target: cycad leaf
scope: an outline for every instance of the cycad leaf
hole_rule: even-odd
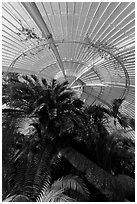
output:
[[[38,200],[40,200],[42,202],[70,202],[75,201],[75,200],[63,194],[64,192],[68,190],[72,190],[79,193],[87,200],[89,197],[89,192],[88,190],[82,181],[78,176],[69,175],[63,178],[59,179],[52,184],[50,188],[44,191],[43,192]]]
[[[66,177],[59,179],[55,182],[52,184],[51,189],[54,188],[62,189],[67,190],[67,189],[69,190],[73,190],[79,192],[81,194],[87,199],[89,198],[89,192],[82,180],[77,176],[69,175],[66,176]]]
[[[43,196],[36,202],[73,202],[77,200],[73,200],[75,199],[69,197],[64,194],[63,193],[63,189],[58,189],[54,188],[51,190],[49,190],[43,194]]]
[[[59,189],[53,188],[52,190],[48,189],[47,191],[43,192],[43,193],[39,199],[38,201],[43,202],[55,202],[51,200],[53,200],[57,197],[62,194],[63,190],[64,189]]]

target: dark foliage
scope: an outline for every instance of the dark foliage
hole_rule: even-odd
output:
[[[7,197],[11,198],[12,202],[16,201],[21,202],[20,200],[39,201],[49,202],[62,201],[68,202],[75,201],[122,201],[126,198],[132,201],[134,200],[134,171],[135,167],[134,154],[134,142],[123,135],[126,128],[130,126],[134,129],[134,119],[128,117],[119,112],[119,108],[124,99],[118,99],[114,100],[111,110],[99,105],[85,107],[82,101],[76,98],[74,93],[68,86],[67,81],[59,85],[55,79],[49,85],[45,79],[38,79],[35,75],[27,76],[21,76],[17,74],[11,73],[3,79],[3,103],[9,107],[3,110],[3,200]],[[110,134],[109,129],[111,125],[109,118],[113,118],[115,126],[119,123],[123,128],[121,132],[117,130]],[[31,128],[29,133],[23,133],[19,132],[21,123],[25,127]],[[128,195],[127,188],[132,189]],[[66,152],[67,147],[72,147]],[[108,188],[106,182],[110,183]]]

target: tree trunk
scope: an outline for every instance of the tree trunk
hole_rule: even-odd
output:
[[[60,152],[64,158],[66,158],[75,168],[84,173],[87,180],[91,183],[98,189],[99,189],[101,193],[102,193],[107,197],[109,201],[113,202],[118,201],[124,201],[125,198],[129,196],[135,196],[135,183],[134,179],[130,178],[129,176],[123,175],[114,176],[109,173],[103,169],[101,168],[93,162],[88,159],[83,155],[72,148],[67,148],[60,151]]]

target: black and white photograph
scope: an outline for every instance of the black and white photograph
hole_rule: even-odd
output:
[[[61,2],[51,1],[24,1],[2,1],[2,8],[2,83],[2,181],[2,202],[135,202],[135,1],[92,1]]]

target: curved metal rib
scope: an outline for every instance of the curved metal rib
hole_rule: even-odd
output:
[[[48,28],[39,11],[35,3],[33,2],[22,2],[22,4],[28,12],[32,18],[35,22],[42,32],[44,37],[47,39],[48,43],[50,43],[50,46],[56,58],[60,68],[62,72],[65,79],[66,80],[65,70],[64,69],[63,64],[58,51],[51,33],[50,33]]]

